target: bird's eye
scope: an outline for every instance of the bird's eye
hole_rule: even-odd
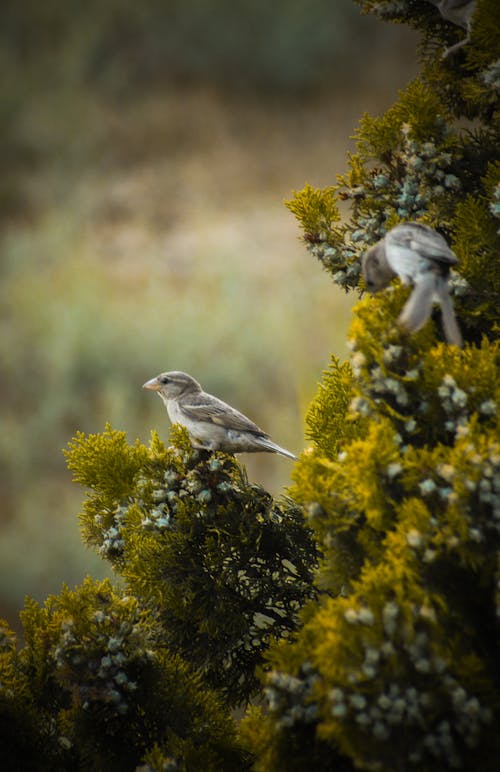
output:
[[[162,376],[160,379],[161,383],[165,384],[169,383],[171,379],[170,378],[166,376]]]

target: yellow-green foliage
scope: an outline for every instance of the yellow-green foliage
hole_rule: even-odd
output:
[[[269,651],[270,670],[263,675],[270,713],[251,712],[243,725],[243,738],[259,754],[258,770],[294,769],[294,759],[316,758],[318,768],[399,770],[472,769],[491,772],[498,766],[499,740],[492,728],[500,723],[500,696],[497,673],[498,649],[500,517],[499,348],[493,339],[498,312],[498,167],[492,158],[492,126],[476,137],[453,130],[448,102],[426,83],[416,81],[383,118],[363,118],[358,136],[358,154],[350,159],[351,171],[340,179],[336,193],[353,201],[353,218],[342,231],[343,245],[330,240],[310,247],[343,286],[354,286],[354,273],[345,270],[368,245],[399,221],[418,218],[447,233],[460,260],[461,279],[453,275],[451,285],[466,343],[463,350],[444,343],[437,313],[416,335],[405,335],[396,321],[411,290],[397,281],[376,296],[363,298],[355,308],[350,332],[351,362],[341,365],[335,361],[325,375],[306,419],[312,446],[294,467],[292,496],[302,504],[319,543],[321,558],[316,577],[320,598],[302,612],[303,626],[293,643],[280,642]],[[332,753],[329,768],[324,748]]]
[[[335,457],[340,443],[346,436],[351,436],[354,429],[353,425],[346,422],[346,415],[351,398],[352,384],[352,372],[349,362],[341,363],[337,358],[332,357],[329,369],[323,373],[323,380],[318,387],[318,392],[306,416],[307,436],[327,459]]]
[[[138,443],[132,448],[128,445],[125,432],[114,431],[108,423],[103,434],[92,434],[87,436],[82,432],[78,432],[75,438],[67,444],[69,449],[65,452],[68,467],[73,473],[75,481],[88,488],[92,488],[96,494],[102,496],[103,504],[125,496],[132,490],[138,474],[146,460],[146,449]]]
[[[324,239],[325,235],[335,231],[334,224],[339,222],[340,215],[336,201],[335,188],[331,187],[320,189],[313,188],[309,183],[300,191],[294,191],[293,199],[283,202],[296,217],[305,233],[306,239],[312,242]]]
[[[337,184],[322,191],[312,190],[309,185],[288,204],[306,231],[306,241],[310,250],[332,274],[334,281],[348,290],[359,285],[359,261],[365,249],[384,235],[386,231],[401,221],[419,219],[449,232],[454,211],[451,194],[460,192],[469,181],[467,170],[459,165],[464,152],[464,138],[452,127],[451,114],[436,92],[423,81],[417,79],[400,94],[400,100],[382,117],[364,116],[356,133],[357,153],[349,157],[349,172],[337,176]],[[323,216],[326,199],[331,210],[336,206],[336,199],[352,201],[352,212],[350,221],[320,231],[318,225]],[[476,155],[480,152],[476,145]]]
[[[268,704],[249,710],[239,737],[256,757],[254,769],[267,772],[366,769],[387,772],[461,769],[496,772],[500,753],[500,692],[498,678],[500,595],[500,477],[498,345],[493,341],[498,303],[498,125],[495,110],[498,47],[485,22],[494,15],[492,0],[479,0],[470,43],[450,60],[441,58],[441,47],[456,41],[461,31],[441,18],[434,4],[411,0],[396,3],[368,0],[361,7],[397,21],[406,20],[423,30],[424,70],[383,118],[363,117],[348,173],[322,192],[308,185],[287,204],[303,226],[307,245],[344,288],[360,288],[360,256],[396,222],[417,219],[445,233],[462,262],[450,282],[465,341],[464,350],[442,343],[441,327],[433,317],[416,335],[405,335],[395,323],[410,290],[397,281],[375,297],[363,298],[353,311],[350,363],[331,362],[306,418],[311,445],[294,468],[292,498],[273,499],[262,487],[249,483],[243,467],[231,456],[192,449],[186,430],[174,426],[168,448],[153,434],[149,448],[106,426],[103,434],[78,434],[67,450],[68,465],[88,493],[81,517],[83,539],[118,571],[124,588],[87,579],[81,587],[49,598],[43,607],[28,599],[22,616],[25,646],[17,652],[8,629],[0,638],[0,717],[17,739],[0,748],[0,760],[8,770],[23,760],[25,769],[57,769],[133,770],[143,762],[148,769],[229,770],[249,767],[220,699],[233,706],[257,698]],[[351,201],[351,218],[341,225],[337,200]],[[476,120],[474,133],[458,123],[464,116]]]
[[[479,330],[485,326],[485,321],[491,324],[498,323],[498,288],[500,284],[500,231],[497,220],[492,217],[491,206],[494,200],[493,186],[500,184],[500,167],[491,168],[485,179],[485,188],[491,191],[488,197],[467,196],[465,200],[458,204],[455,217],[454,242],[456,253],[460,260],[460,274],[468,282],[471,287],[480,288],[480,291],[468,292],[467,302],[468,304],[467,315],[471,320],[471,326]]]
[[[313,595],[312,580],[317,551],[310,530],[304,527],[301,507],[287,498],[276,502],[262,487],[248,482],[244,468],[231,455],[192,450],[186,430],[173,426],[170,447],[165,447],[154,433],[149,448],[139,444],[128,445],[124,434],[107,427],[103,435],[79,435],[70,445],[67,461],[80,482],[91,488],[81,517],[83,538],[120,572],[130,593],[153,611],[161,626],[161,640],[195,666],[213,687],[221,690],[231,702],[245,701],[259,687],[254,671],[271,637],[287,636],[296,627],[298,609]]]
[[[496,672],[498,653],[498,555],[500,547],[500,448],[498,424],[500,389],[498,344],[483,338],[480,346],[457,347],[435,343],[436,330],[432,322],[414,336],[403,335],[394,322],[409,290],[397,285],[379,296],[364,299],[356,306],[350,334],[352,355],[349,367],[335,363],[325,375],[309,414],[313,446],[295,466],[293,496],[303,504],[323,554],[315,581],[324,595],[302,615],[304,624],[294,644],[277,644],[270,652],[271,671],[264,675],[271,718],[251,713],[243,727],[244,740],[260,754],[261,769],[280,770],[284,762],[294,769],[288,750],[300,739],[317,758],[321,770],[326,746],[340,765],[389,770],[412,768],[432,772],[437,768],[475,768],[492,772],[498,763],[498,737],[490,730],[500,719],[500,700]]]
[[[314,724],[303,723],[299,728],[292,720],[288,725],[285,718],[278,733],[270,718],[269,713],[260,707],[250,706],[240,726],[240,735],[244,745],[253,749],[257,756],[251,768],[256,772],[303,772],[310,769],[316,772],[354,772],[354,767],[351,761],[332,746],[332,743],[323,740],[317,736]],[[298,692],[304,691],[300,679],[293,679],[290,686]],[[293,731],[288,731],[289,725],[293,725]],[[273,697],[278,696],[273,689]],[[276,674],[278,680],[280,674]]]
[[[321,575],[321,585],[336,593],[344,591],[358,574],[362,561],[380,559],[383,536],[395,519],[394,504],[390,498],[391,471],[398,465],[400,453],[399,439],[389,421],[371,424],[366,437],[346,443],[335,461],[323,459],[319,453],[302,459],[294,474],[295,486],[294,495],[305,504],[309,522],[320,538],[320,543],[324,545]]]
[[[409,22],[423,32],[422,56],[423,73],[402,91],[397,102],[382,116],[363,115],[355,135],[358,151],[349,157],[349,170],[323,192],[306,188],[289,206],[302,224],[317,225],[310,235],[306,227],[306,240],[309,250],[331,274],[334,281],[346,289],[365,289],[360,274],[360,262],[364,252],[397,223],[417,220],[436,228],[448,238],[461,261],[451,282],[465,338],[478,343],[483,334],[493,335],[498,313],[500,280],[498,255],[500,248],[498,229],[500,186],[496,161],[499,140],[498,107],[500,33],[496,0],[483,0],[477,3],[470,43],[448,58],[441,57],[445,46],[465,36],[465,31],[446,21],[430,3],[403,0],[397,3],[371,0],[358,0],[361,7],[386,19]],[[321,220],[325,198],[331,211],[339,200],[348,200],[351,205],[350,219],[320,232],[317,223]],[[463,116],[474,121],[474,131],[463,127]]]
[[[475,415],[484,426],[495,422],[498,396],[498,344],[484,339],[480,347],[471,346],[462,351],[444,344],[433,346],[432,326],[411,337],[401,334],[393,323],[395,306],[402,302],[396,293],[385,301],[383,297],[359,303],[351,330],[354,352],[351,362],[355,373],[359,376],[359,390],[354,389],[352,406],[354,414],[366,417],[376,411],[391,418],[404,442],[409,441],[418,445],[439,440],[448,444]]]
[[[57,748],[40,720],[40,712],[43,706],[37,706],[32,697],[29,673],[21,668],[16,647],[16,638],[6,622],[0,619],[0,767],[5,770],[19,768],[19,763],[23,764],[22,768],[30,771],[41,770],[48,770],[48,765],[43,763],[44,754],[50,756],[49,747],[54,752]]]
[[[498,738],[490,729],[500,720],[500,701],[496,673],[498,653],[498,552],[500,548],[500,474],[498,345],[484,339],[481,346],[454,347],[434,344],[432,328],[410,338],[402,336],[391,321],[404,289],[358,303],[351,332],[350,419],[351,433],[338,432],[335,455],[319,441],[300,460],[294,472],[294,497],[304,504],[308,519],[319,540],[322,558],[316,580],[324,599],[303,613],[304,625],[293,645],[279,644],[270,651],[271,671],[264,676],[274,734],[260,714],[250,715],[244,728],[245,741],[259,752],[270,770],[278,770],[298,737],[321,759],[326,745],[342,765],[346,757],[357,767],[390,770],[412,767],[431,772],[437,768],[472,768],[494,772],[498,759]],[[323,405],[333,404],[343,381],[338,367],[326,375],[309,414],[323,420]]]
[[[267,735],[268,744],[260,753],[268,762],[267,770],[281,769],[288,745],[299,737],[307,738],[311,753],[320,754],[325,742],[335,756],[345,754],[359,769],[371,768],[375,762],[381,769],[414,768],[428,771],[458,767],[493,771],[497,762],[497,738],[490,730],[498,720],[499,702],[495,676],[496,639],[491,628],[491,564],[483,569],[483,581],[455,558],[462,533],[450,534],[439,549],[431,537],[441,531],[436,510],[415,496],[401,502],[395,527],[386,533],[380,558],[375,564],[366,561],[358,579],[353,582],[346,597],[328,598],[306,620],[295,647],[277,646],[272,653],[273,670],[265,677],[274,736],[261,716],[251,715],[245,728],[247,742],[256,749]],[[486,523],[486,537],[490,539],[496,530]]]
[[[491,62],[492,55],[496,54],[500,57],[500,19],[498,13],[498,6],[495,0],[477,0],[477,4],[478,8],[474,16],[474,22],[472,30],[472,37],[473,43],[467,53],[467,58],[471,69],[483,69],[488,66]]]
[[[388,536],[387,545],[391,559],[364,571],[349,597],[327,601],[311,623],[304,628],[303,638],[311,665],[310,681],[316,676],[308,698],[318,704],[321,717],[317,730],[320,738],[327,739],[364,769],[376,758],[383,769],[392,769],[395,758],[421,769],[436,769],[436,764],[462,765],[467,753],[459,745],[476,745],[493,720],[492,706],[496,701],[494,686],[487,678],[484,665],[471,643],[477,644],[472,631],[460,629],[440,595],[429,588],[420,588],[421,563],[413,552],[414,529],[407,529],[412,521],[420,524],[427,519],[418,503],[405,511],[397,530]],[[492,756],[487,738],[483,739],[485,759]],[[430,748],[435,761],[428,760]]]
[[[500,57],[500,23],[497,0],[476,0],[471,35],[471,42],[455,55],[444,60],[433,55],[436,44],[436,30],[431,28],[427,46],[423,48],[423,61],[425,65],[425,76],[430,84],[441,96],[455,114],[460,113],[471,119],[481,118],[489,120],[492,114],[498,107],[498,61]],[[466,32],[449,22],[443,22],[443,30],[446,34],[445,45],[452,44],[464,38]]]
[[[440,101],[438,95],[417,78],[401,92],[398,101],[381,116],[364,115],[355,134],[358,152],[363,161],[379,159],[389,164],[397,159],[397,154],[402,142],[401,127],[408,126],[413,140],[419,143],[431,142],[442,143],[444,147],[453,145],[453,137],[447,124],[450,115]]]
[[[59,596],[50,596],[43,607],[28,599],[22,618],[24,630],[24,646],[18,653],[9,645],[0,657],[0,707],[3,729],[19,731],[19,737],[25,739],[25,748],[5,736],[0,753],[5,769],[94,769],[101,772],[134,768],[154,744],[187,770],[241,769],[244,757],[235,740],[234,724],[213,693],[202,687],[198,676],[177,656],[158,646],[159,632],[157,624],[136,598],[112,587],[109,581],[97,582],[87,578],[81,587],[71,590],[65,586]],[[20,720],[21,714],[27,717],[23,728]],[[36,750],[36,764],[31,760]]]
[[[361,7],[364,13],[373,13],[386,20],[408,23],[422,32],[422,43],[420,47],[420,58],[425,69],[426,78],[448,102],[455,111],[463,110],[477,116],[489,104],[494,103],[492,92],[488,95],[480,76],[492,66],[500,56],[500,25],[497,0],[476,0],[471,35],[471,43],[452,56],[441,57],[446,48],[464,39],[466,32],[461,26],[443,18],[437,8],[426,0],[401,0],[397,3],[386,0],[355,0]]]

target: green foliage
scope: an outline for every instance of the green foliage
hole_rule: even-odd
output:
[[[28,772],[49,769],[46,765],[41,764],[42,752],[46,753],[51,742],[41,723],[36,705],[31,695],[28,674],[22,671],[16,649],[16,639],[6,622],[0,619],[0,765],[2,769],[15,769],[22,758],[23,768]],[[57,750],[53,746],[51,751]]]
[[[361,299],[353,313],[350,363],[332,360],[306,418],[311,446],[295,466],[292,498],[275,499],[260,486],[249,483],[243,466],[230,455],[193,450],[185,430],[174,426],[168,447],[153,433],[149,448],[107,425],[102,434],[77,433],[65,455],[75,480],[88,489],[80,519],[83,538],[120,575],[121,588],[88,579],[75,591],[66,587],[42,606],[28,598],[22,616],[25,643],[17,650],[9,628],[0,627],[0,760],[7,769],[154,770],[288,770],[418,769],[424,772],[461,768],[492,772],[498,767],[500,708],[498,667],[500,599],[500,478],[498,345],[493,341],[497,310],[499,166],[494,154],[499,136],[494,98],[496,43],[485,21],[494,14],[491,0],[478,0],[470,42],[457,54],[456,67],[440,56],[441,45],[454,42],[459,34],[424,1],[365,2],[361,6],[393,21],[407,21],[422,30],[424,71],[382,118],[362,118],[348,173],[322,192],[308,185],[286,205],[300,220],[309,247],[344,289],[359,287],[359,259],[365,249],[397,222],[412,219],[427,221],[447,235],[461,262],[452,286],[466,343],[463,350],[439,342],[440,328],[432,319],[417,335],[404,335],[394,322],[409,290],[397,282],[374,298]],[[244,705],[254,698],[264,704],[249,708],[238,737],[226,706]],[[338,200],[351,202],[350,220],[340,221]],[[459,123],[462,117],[475,119],[474,132]]]
[[[309,752],[321,755],[324,743],[363,769],[376,763],[391,771],[399,763],[425,770],[460,767],[494,770],[498,752],[497,740],[490,730],[500,718],[500,703],[496,671],[498,652],[498,551],[500,547],[500,446],[498,442],[498,345],[484,339],[480,347],[458,348],[433,344],[432,329],[407,339],[386,323],[399,297],[366,300],[358,304],[351,333],[353,341],[351,399],[345,423],[350,429],[333,455],[319,443],[300,459],[294,472],[294,497],[303,504],[323,552],[316,583],[329,598],[309,607],[295,644],[274,646],[270,655],[272,669],[264,677],[274,733],[264,718],[249,717],[247,741],[269,764],[268,769],[280,769],[286,750],[298,738],[309,744]],[[310,414],[322,421],[324,404],[334,404],[342,380],[338,373],[327,373]]]
[[[154,433],[149,449],[139,443],[127,446],[124,434],[107,427],[103,435],[80,435],[69,445],[68,462],[77,479],[91,489],[81,517],[83,539],[113,564],[123,577],[130,592],[150,608],[161,624],[161,643],[178,652],[198,670],[212,687],[220,690],[232,704],[247,700],[259,686],[254,671],[272,637],[288,636],[296,627],[299,608],[313,595],[312,574],[316,564],[316,550],[310,530],[304,528],[301,508],[287,498],[277,502],[260,486],[249,483],[243,467],[230,455],[192,450],[186,431],[177,426],[172,430],[170,447],[165,447]]]
[[[325,549],[317,583],[335,597],[325,601],[313,612],[310,608],[295,645],[275,647],[270,658],[274,669],[264,677],[274,729],[261,729],[272,738],[266,747],[267,758],[283,757],[283,745],[307,734],[311,753],[319,753],[324,742],[348,756],[358,767],[369,768],[375,761],[391,771],[397,758],[426,770],[458,766],[494,770],[499,748],[490,728],[498,722],[500,709],[496,673],[498,634],[495,618],[499,611],[495,585],[498,580],[500,450],[497,425],[477,412],[464,417],[464,393],[450,376],[438,390],[448,415],[461,410],[452,449],[437,440],[435,446],[403,445],[390,420],[374,418],[366,438],[346,443],[336,462],[302,459],[297,490],[309,499],[308,518]],[[452,430],[441,425],[443,439]],[[486,407],[488,413],[494,401],[486,399]],[[281,765],[272,763],[268,769],[279,769]]]
[[[278,734],[269,719],[269,715],[260,708],[251,706],[247,712],[240,729],[243,742],[254,749],[257,757],[252,768],[256,772],[284,771],[289,772],[301,772],[311,768],[317,772],[354,772],[355,767],[351,761],[339,751],[332,749],[332,744],[315,737],[315,726],[311,723],[302,725],[298,732],[296,724],[291,732],[286,730],[288,722],[284,718]],[[286,701],[285,689],[288,684],[295,694],[303,690],[302,683],[299,679],[290,679],[289,685],[285,676],[280,693]],[[291,709],[294,707],[292,698]],[[293,726],[293,720],[288,723]]]
[[[469,43],[453,55],[444,59],[439,56],[445,46],[464,39],[466,31],[448,22],[444,22],[439,26],[430,26],[424,37],[422,52],[425,78],[455,115],[462,115],[473,120],[478,119],[490,123],[498,108],[498,60],[500,56],[500,24],[496,0],[477,0]]]
[[[424,37],[421,56],[424,65],[422,74],[401,93],[398,102],[381,117],[363,116],[356,134],[357,152],[349,158],[349,171],[338,178],[337,184],[312,194],[307,187],[288,205],[306,231],[305,238],[309,250],[331,274],[334,281],[345,289],[364,289],[360,276],[360,260],[364,252],[398,222],[412,220],[422,221],[441,231],[451,242],[459,257],[458,276],[452,279],[457,306],[468,338],[477,343],[483,334],[492,334],[497,313],[500,272],[497,256],[500,248],[496,217],[499,179],[495,158],[499,139],[498,106],[498,66],[500,33],[495,0],[478,1],[474,20],[471,42],[453,56],[443,59],[437,44],[450,39],[458,28],[442,20],[436,24],[437,11],[430,3],[411,0],[396,3],[368,1],[359,3],[364,10],[398,22],[406,21],[422,30]],[[350,201],[352,215],[346,223],[310,231],[309,226],[322,221],[325,197],[330,211],[336,211],[336,201]],[[463,116],[475,122],[473,131],[463,123]]]
[[[294,198],[284,202],[290,211],[295,215],[304,231],[306,240],[312,243],[323,240],[326,234],[334,231],[334,223],[340,222],[340,215],[334,194],[334,187],[329,187],[322,190],[313,188],[311,185],[307,184],[300,192],[294,191]]]
[[[460,261],[460,273],[470,287],[466,292],[467,306],[467,320],[472,331],[476,333],[485,327],[485,321],[494,328],[498,321],[498,312],[496,306],[498,298],[498,288],[500,281],[500,268],[498,257],[500,246],[500,238],[498,226],[493,212],[494,198],[494,190],[489,196],[476,197],[470,194],[457,206],[455,222],[455,237],[456,251]],[[485,187],[492,187],[492,179],[496,184],[500,183],[500,168],[491,169],[485,180]]]
[[[471,33],[471,44],[465,46],[453,55],[442,57],[447,48],[466,38],[466,32],[461,26],[443,18],[433,2],[426,0],[354,0],[361,8],[363,13],[372,13],[383,19],[399,23],[407,23],[422,33],[421,57],[426,73],[440,93],[446,94],[450,104],[459,109],[469,108],[477,113],[482,107],[480,99],[473,106],[473,98],[463,101],[460,96],[474,80],[479,81],[484,72],[493,64],[500,54],[500,24],[496,0],[476,0]],[[484,88],[476,94],[484,96]]]
[[[199,678],[180,658],[157,644],[159,632],[152,615],[140,607],[139,600],[112,587],[109,581],[97,582],[88,579],[75,591],[65,587],[58,596],[49,596],[43,608],[29,599],[22,614],[25,644],[18,653],[12,648],[2,655],[2,713],[6,719],[1,728],[17,728],[21,714],[27,717],[20,735],[4,736],[1,751],[5,769],[65,769],[132,770],[155,746],[175,761],[175,769],[196,770],[240,769],[245,757],[236,744],[233,722],[215,695],[201,686]],[[33,758],[35,748],[39,755],[34,765]],[[16,679],[24,686],[21,690],[15,683]],[[19,738],[26,738],[22,748]]]
[[[419,559],[412,556],[407,533],[402,531],[392,534],[390,546],[392,561],[367,570],[348,597],[327,600],[303,630],[295,653],[305,664],[291,671],[288,658],[276,650],[274,657],[275,670],[267,678],[270,707],[275,714],[275,734],[282,738],[296,725],[300,734],[308,724],[315,729],[318,742],[327,742],[335,752],[341,751],[351,758],[357,768],[369,768],[376,760],[382,769],[396,769],[399,760],[405,759],[407,767],[428,770],[460,766],[473,769],[479,743],[481,756],[480,769],[494,769],[495,743],[490,730],[495,721],[491,708],[496,702],[494,686],[484,673],[484,664],[473,647],[477,642],[445,612],[441,596],[429,590],[421,593],[415,591],[416,577],[420,574]],[[474,589],[464,581],[464,595]],[[455,580],[465,580],[471,577],[455,576]]]
[[[393,162],[402,141],[401,128],[407,126],[412,128],[407,130],[413,140],[420,145],[429,141],[451,145],[446,119],[450,117],[435,92],[426,87],[424,83],[418,79],[408,85],[399,96],[399,100],[381,116],[375,117],[365,114],[355,135],[361,157],[364,161],[379,159]]]
[[[493,772],[499,764],[500,740],[493,728],[500,724],[499,644],[500,458],[498,407],[500,397],[499,350],[495,337],[498,315],[499,262],[498,218],[499,214],[498,120],[492,79],[485,77],[486,68],[499,54],[485,23],[499,17],[489,0],[479,0],[470,42],[450,61],[441,57],[441,50],[465,33],[436,18],[437,10],[425,1],[407,0],[400,2],[362,2],[363,8],[395,21],[406,21],[422,30],[424,71],[382,118],[363,117],[349,171],[327,195],[351,201],[351,218],[307,245],[345,289],[359,286],[354,268],[365,250],[397,222],[417,219],[440,229],[448,238],[461,261],[451,283],[466,343],[464,350],[439,342],[441,331],[433,318],[417,335],[404,335],[395,322],[410,290],[397,281],[384,293],[361,300],[355,308],[350,333],[351,360],[342,368],[336,361],[325,375],[308,414],[308,433],[314,444],[295,466],[293,497],[302,504],[322,554],[315,581],[321,593],[301,614],[302,626],[292,642],[279,641],[268,651],[269,669],[262,673],[268,709],[248,712],[241,735],[258,756],[257,770],[294,769],[293,759],[317,759],[319,769],[441,770],[470,769]],[[299,220],[313,222],[321,191],[302,200]],[[459,123],[463,116],[475,119],[474,132]]]
[[[348,362],[342,363],[333,356],[329,368],[323,375],[323,380],[318,387],[318,392],[306,416],[306,422],[308,430],[308,436],[323,455],[329,458],[334,457],[342,440],[353,431],[353,424],[346,423],[347,410],[350,403],[352,386],[353,381],[351,368]]]
[[[447,124],[450,114],[432,90],[418,79],[407,87],[397,104],[383,117],[364,116],[356,133],[357,153],[349,157],[349,173],[339,176],[337,185],[327,188],[326,193],[331,211],[335,211],[335,199],[352,202],[352,218],[346,223],[314,234],[314,238],[310,238],[306,230],[306,241],[310,250],[333,276],[334,281],[347,290],[357,287],[360,279],[360,258],[367,247],[383,236],[387,229],[403,220],[421,219],[435,225],[437,217],[436,206],[441,206],[440,223],[447,228],[453,213],[449,204],[449,194],[462,188],[459,161],[462,151],[459,147],[458,135]],[[307,189],[288,205],[298,217],[300,224],[312,223],[323,214],[318,202],[322,201],[321,191],[316,191],[314,196],[306,195]]]
[[[377,300],[363,301],[357,306],[358,313],[351,330],[355,337],[352,365],[355,373],[360,378],[359,389],[355,389],[352,406],[354,413],[365,417],[383,415],[391,419],[403,442],[421,445],[438,441],[452,443],[467,424],[476,419],[486,427],[495,422],[498,381],[498,344],[484,339],[480,347],[470,347],[464,353],[443,344],[433,347],[432,330],[425,330],[409,339],[394,327],[388,329],[385,313],[395,319],[391,307],[380,314],[381,301]]]
[[[144,447],[137,443],[133,449],[129,448],[126,438],[126,433],[114,431],[108,423],[103,434],[93,434],[86,437],[83,432],[78,432],[75,439],[69,443],[69,450],[64,452],[66,456],[68,468],[74,473],[74,480],[82,485],[92,489],[106,501],[124,497],[132,490],[137,476],[144,464],[147,456]]]

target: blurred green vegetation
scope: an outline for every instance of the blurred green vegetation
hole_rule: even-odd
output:
[[[378,41],[373,38],[373,25],[361,16],[356,5],[348,0],[332,4],[331,0],[240,0],[145,0],[139,3],[129,0],[90,0],[86,2],[51,0],[41,4],[33,0],[5,0],[1,36],[7,51],[20,66],[39,74],[41,66],[51,81],[94,84],[123,94],[152,82],[176,81],[217,82],[231,88],[297,92],[330,84],[336,73],[361,72],[366,64],[364,58],[352,54],[370,47],[378,47],[388,35],[382,27],[378,28]]]
[[[106,569],[81,545],[76,514],[81,508],[81,492],[72,484],[61,451],[76,431],[101,432],[106,421],[147,442],[151,428],[168,438],[168,418],[161,402],[141,390],[141,383],[163,369],[184,369],[196,376],[206,388],[243,410],[283,445],[299,453],[304,443],[303,417],[331,351],[343,356],[351,303],[307,257],[293,219],[281,202],[306,181],[325,186],[342,166],[348,139],[362,110],[384,109],[415,69],[414,56],[399,58],[407,36],[383,66],[360,68],[359,51],[368,52],[373,63],[392,30],[373,36],[374,24],[361,19],[354,3],[308,2],[142,2],[27,2],[4,4],[0,43],[3,78],[0,106],[0,215],[3,227],[0,243],[0,469],[0,614],[13,620],[26,592],[39,599],[59,590],[62,581],[78,583],[87,571],[100,578]],[[262,454],[245,458],[251,478],[277,493],[288,482],[291,467],[285,460]]]

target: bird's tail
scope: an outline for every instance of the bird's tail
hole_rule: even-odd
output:
[[[449,293],[447,285],[443,284],[438,290],[442,316],[442,322],[447,342],[460,348],[462,348],[463,344],[462,336],[455,315],[452,300]]]
[[[448,343],[462,348],[463,342],[455,315],[446,279],[431,272],[428,272],[418,280],[398,319],[399,324],[410,333],[418,332],[430,317],[434,299],[438,300],[441,308],[443,329]]]
[[[437,283],[438,277],[430,271],[419,278],[398,319],[399,324],[410,333],[417,332],[426,322],[429,318],[431,314],[434,295],[438,290]]]
[[[289,451],[285,449],[273,442],[270,438],[264,437],[259,437],[259,444],[265,449],[271,452],[274,452],[289,458],[293,460],[298,460],[296,456]]]

